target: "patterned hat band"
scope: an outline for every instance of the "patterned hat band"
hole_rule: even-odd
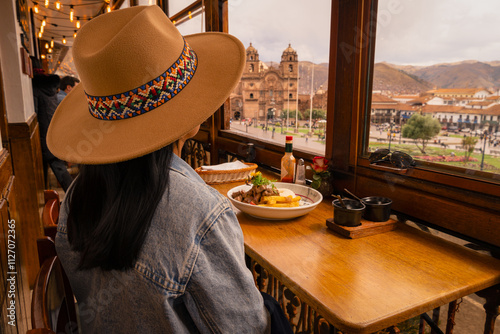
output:
[[[180,56],[174,64],[158,77],[132,90],[118,94],[106,96],[91,96],[86,94],[90,112],[93,117],[103,120],[114,120],[134,117],[148,112],[162,105],[170,100],[181,91],[189,82],[192,78],[196,70],[198,62],[196,53],[191,49],[184,39],[184,47]]]

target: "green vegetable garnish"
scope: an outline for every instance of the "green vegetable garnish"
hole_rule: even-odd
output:
[[[274,189],[275,187],[273,183],[268,179],[262,176],[261,172],[254,172],[256,173],[251,173],[249,177],[248,176],[247,184],[251,184],[258,187],[259,186],[265,185],[265,186],[269,185]]]

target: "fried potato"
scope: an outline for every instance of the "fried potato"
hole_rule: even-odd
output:
[[[298,207],[299,205],[299,201],[293,201],[295,202],[284,203],[266,204],[260,204],[257,206],[270,207]]]
[[[271,204],[271,202],[280,203],[287,203],[296,202],[300,201],[300,196],[294,196],[296,197],[288,196],[264,196],[261,198],[261,202],[263,202]]]

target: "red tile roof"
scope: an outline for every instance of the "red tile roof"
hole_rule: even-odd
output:
[[[386,96],[379,94],[372,94],[372,103],[392,103],[397,104],[397,101],[394,100]]]

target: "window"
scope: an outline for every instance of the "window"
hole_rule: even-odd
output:
[[[267,1],[228,1],[228,21],[229,32],[240,39],[247,50],[247,60],[253,60],[256,64],[252,76],[243,73],[242,82],[254,84],[266,92],[250,101],[244,101],[242,118],[255,120],[247,130],[243,122],[231,122],[230,128],[236,136],[245,133],[241,141],[255,140],[275,143],[283,147],[285,141],[284,136],[290,134],[294,136],[294,149],[303,150],[319,155],[325,155],[326,143],[324,136],[326,127],[322,121],[326,120],[326,98],[328,74],[331,2],[327,1],[310,3],[298,2],[291,6],[287,0]],[[247,85],[239,85],[233,93],[233,97],[248,96]],[[272,127],[268,124],[270,119],[274,121]],[[325,98],[318,98],[321,93]]]
[[[406,174],[372,167],[367,158],[370,145],[370,114],[375,95],[371,93],[377,79],[373,74],[374,65],[378,66],[375,54],[375,45],[379,48],[383,43],[379,28],[401,20],[401,7],[418,6],[423,8],[410,7],[417,13],[424,13],[435,7],[434,2],[386,1],[379,0],[380,6],[376,7],[377,0],[344,1],[332,0],[330,10],[323,10],[315,5],[310,15],[305,15],[295,22],[303,21],[309,17],[331,16],[331,37],[317,42],[331,51],[326,60],[320,60],[317,54],[301,52],[297,46],[298,59],[316,63],[313,81],[311,72],[298,67],[300,88],[306,82],[316,81],[320,70],[319,63],[329,62],[325,101],[328,96],[327,120],[334,120],[326,124],[326,140],[321,153],[330,159],[333,168],[335,192],[339,193],[346,187],[360,195],[383,195],[393,198],[394,211],[408,217],[469,236],[486,244],[500,246],[498,238],[500,227],[497,223],[500,210],[491,203],[498,203],[500,191],[498,174],[465,168],[461,166],[445,166],[420,160],[418,166]],[[257,163],[278,167],[283,151],[282,142],[273,143],[262,131],[253,137],[250,133],[242,135],[237,131],[230,130],[235,123],[234,118],[230,129],[229,120],[231,115],[224,114],[217,119],[221,125],[209,138],[214,138],[211,153],[212,163],[217,163],[216,152],[223,151],[245,157],[247,141],[255,143]],[[263,54],[269,47],[258,47],[265,39],[256,32],[259,25],[267,28],[267,36],[280,37],[286,43],[291,41],[294,48],[296,43],[285,33],[270,34],[270,21],[259,10],[246,7],[245,2],[229,2],[228,11],[230,32],[240,38],[248,49],[250,42],[262,54],[258,69],[278,71],[278,56]],[[436,100],[440,104],[448,103],[459,110],[464,106],[457,96],[445,99],[445,94],[428,101],[424,97],[408,93],[406,97],[396,101],[397,106],[405,105],[402,119],[403,124],[414,114],[420,113],[424,107],[430,108]],[[446,122],[443,127],[458,129],[458,112],[441,111]],[[253,124],[261,124],[269,110],[264,106],[250,111],[254,116],[241,116],[256,120]],[[308,108],[310,91],[299,89],[297,99],[300,110]],[[427,24],[425,18],[415,15],[404,19],[407,26],[421,26]],[[319,153],[300,147],[294,154],[309,160]],[[268,88],[256,83],[259,93],[258,100],[269,99]],[[478,118],[489,123],[498,122],[497,111]],[[470,33],[475,34],[477,40],[484,30],[475,27],[469,27]],[[386,113],[396,108],[389,107],[380,111],[380,117],[387,117]],[[406,49],[407,44],[394,47],[398,53]],[[412,44],[413,35],[399,40]],[[253,37],[238,33],[246,28]],[[418,55],[429,52],[422,48]],[[466,12],[476,12],[471,7]],[[379,19],[377,29],[372,29]],[[312,100],[319,101],[318,94]],[[316,38],[318,34],[307,34]],[[434,105],[437,110],[442,107]]]
[[[450,125],[457,126],[468,136],[476,136],[480,132],[497,133],[500,129],[498,122],[492,121],[475,122],[471,122],[468,114],[473,111],[485,116],[500,105],[482,108],[488,96],[494,96],[500,82],[481,70],[483,66],[489,69],[492,73],[500,69],[497,63],[491,61],[497,60],[500,49],[493,31],[499,31],[500,25],[491,10],[500,9],[500,3],[494,2],[487,6],[477,6],[469,2],[441,1],[437,3],[427,0],[417,2],[392,0],[379,0],[373,86],[373,94],[382,95],[387,103],[396,103],[399,109],[413,107],[418,114],[435,118],[441,131],[434,133],[426,148],[412,143],[415,138],[406,138],[406,143],[393,143],[392,148],[409,153],[418,160],[440,168],[454,167],[461,168],[463,173],[467,173],[469,169],[500,175],[500,156],[494,149],[478,150],[484,144],[478,139],[475,152],[469,157],[463,144],[464,134],[450,134],[442,120],[435,116],[440,112],[447,112],[453,114],[457,122],[450,116]],[[384,141],[372,119],[370,127],[369,142],[369,151],[390,145],[391,139]],[[392,115],[388,121],[391,128],[396,130],[405,140],[405,128],[410,120]],[[435,100],[432,105],[427,103],[431,98],[440,96],[446,99],[442,102]],[[418,100],[422,103],[418,110],[414,103]],[[488,83],[489,91],[484,90],[485,79]],[[372,96],[372,106],[379,104]],[[414,96],[414,100],[405,100],[408,95]],[[448,144],[448,148],[444,150],[440,143]],[[480,39],[471,38],[479,33]],[[443,12],[447,13],[446,17],[441,16]]]

